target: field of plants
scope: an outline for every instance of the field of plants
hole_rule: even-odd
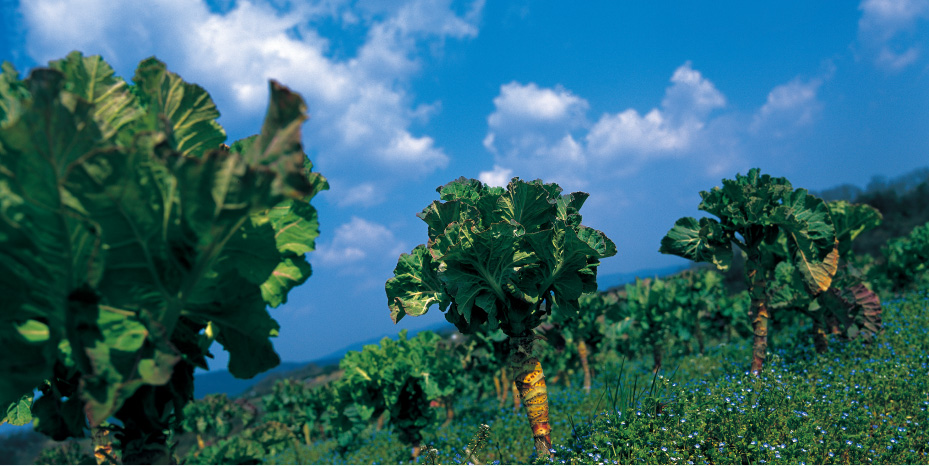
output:
[[[693,260],[693,268],[670,277],[645,277],[605,292],[598,291],[597,266],[618,251],[610,237],[581,223],[587,192],[564,193],[557,184],[515,178],[504,188],[461,177],[437,189],[438,198],[417,215],[426,225],[425,243],[400,256],[393,277],[385,277],[386,317],[395,321],[440,311],[458,331],[448,338],[426,331],[410,337],[405,332],[346,355],[329,377],[311,380],[283,379],[261,398],[229,400],[224,394],[193,401],[194,367],[204,367],[214,340],[230,353],[229,372],[246,379],[280,364],[270,342],[279,328],[266,309],[284,304],[289,291],[311,277],[307,258],[318,235],[318,214],[309,201],[328,185],[302,151],[300,129],[307,112],[301,97],[274,81],[266,119],[258,135],[228,144],[209,95],[151,58],[141,63],[130,85],[99,58],[74,53],[23,79],[6,63],[0,78],[0,280],[6,293],[0,337],[13,357],[0,358],[0,403],[7,407],[2,422],[25,425],[61,443],[35,457],[37,464],[150,464],[631,463],[769,463],[912,464],[928,462],[928,229],[926,204],[908,229],[865,254],[855,244],[883,226],[883,212],[868,204],[822,198],[754,168],[700,194],[706,218],[679,218],[656,245],[660,252]],[[926,182],[914,192],[926,199]]]

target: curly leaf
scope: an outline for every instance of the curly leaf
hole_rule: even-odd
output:
[[[728,269],[732,260],[731,235],[726,232],[717,221],[707,218],[703,218],[699,221],[690,217],[683,217],[677,221],[671,230],[662,238],[659,252],[667,254],[674,254],[698,262],[707,262],[712,263],[719,269],[724,271]]]
[[[152,57],[141,62],[137,68],[134,80],[139,98],[146,107],[146,121],[149,129],[167,131],[172,148],[182,155],[199,156],[208,150],[218,148],[226,139],[225,130],[215,121],[220,115],[208,93],[201,86],[184,82],[177,74],[168,71],[164,63]]]
[[[433,261],[424,245],[419,245],[409,254],[402,254],[394,270],[394,276],[386,282],[385,287],[392,320],[396,323],[406,315],[416,316],[425,314],[433,304],[439,304],[440,309],[444,312],[450,301],[444,290],[437,273],[438,264]]]
[[[20,400],[9,405],[4,416],[0,421],[0,424],[7,423],[18,426],[22,426],[32,422],[33,418],[31,410],[31,407],[33,403],[33,394],[29,394],[23,396]]]

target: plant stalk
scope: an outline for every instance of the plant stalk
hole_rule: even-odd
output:
[[[552,445],[550,436],[551,430],[549,419],[548,394],[542,367],[533,349],[535,339],[535,335],[531,334],[519,337],[511,337],[510,367],[513,374],[513,380],[520,394],[533,435],[535,448],[539,458],[552,457],[550,450]]]
[[[584,390],[589,393],[591,389],[592,378],[588,358],[588,351],[586,343],[582,340],[579,340],[577,347],[583,370],[584,374]]]
[[[747,278],[751,300],[749,313],[753,328],[753,356],[751,366],[752,375],[758,375],[762,370],[766,357],[767,347],[768,325],[771,316],[767,304],[765,285],[766,283],[757,261],[749,260],[747,264]]]

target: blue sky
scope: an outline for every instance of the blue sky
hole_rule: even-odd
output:
[[[299,1],[171,0],[0,0],[0,57],[24,72],[75,50],[103,56],[127,80],[141,59],[154,55],[187,80],[207,88],[223,115],[220,121],[233,141],[259,131],[268,97],[267,79],[274,78],[304,95],[312,118],[305,126],[305,150],[333,187],[315,200],[323,230],[311,259],[315,275],[272,314],[283,328],[274,344],[285,361],[308,361],[360,340],[436,325],[444,320],[438,310],[394,327],[389,317],[383,285],[390,276],[399,254],[426,240],[426,227],[415,214],[437,197],[434,188],[462,175],[500,185],[513,176],[560,183],[565,190],[592,193],[582,212],[587,225],[604,230],[618,245],[618,255],[603,262],[600,273],[618,273],[685,263],[682,259],[658,254],[659,240],[679,216],[698,216],[699,193],[755,166],[813,191],[847,183],[863,186],[875,175],[891,177],[928,165],[928,7],[925,0],[735,2],[571,2],[513,1],[341,0]],[[223,351],[217,351],[216,367],[226,364]]]

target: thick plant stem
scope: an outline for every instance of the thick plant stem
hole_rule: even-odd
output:
[[[120,463],[115,456],[109,429],[101,426],[92,427],[92,438],[95,458],[98,465],[114,465]]]
[[[499,408],[503,408],[503,403],[504,397],[502,394],[502,389],[500,380],[496,374],[492,376],[495,387],[496,395],[499,404]]]
[[[511,383],[513,406],[513,412],[519,412],[521,405],[521,397],[520,392],[515,382]]]
[[[446,410],[446,419],[442,426],[445,427],[450,426],[455,416],[455,412],[451,400],[447,400],[444,402]]]
[[[539,360],[534,356],[533,345],[536,337],[532,334],[519,337],[511,337],[510,367],[513,373],[514,381],[522,399],[526,414],[530,423],[538,458],[552,457],[550,451],[552,443],[550,434],[551,430],[549,419],[548,394],[543,371]]]
[[[588,359],[588,351],[586,343],[582,340],[579,340],[577,347],[583,370],[584,374],[584,390],[589,393],[591,389],[591,372]]]
[[[309,423],[304,423],[302,427],[302,432],[304,436],[304,440],[306,445],[311,445],[311,427]]]
[[[752,374],[757,375],[761,372],[766,358],[767,346],[768,324],[771,316],[767,307],[767,301],[765,293],[765,281],[755,261],[749,261],[748,266],[747,278],[749,283],[749,293],[751,297],[751,302],[749,311],[753,329],[753,356],[751,366]]]

